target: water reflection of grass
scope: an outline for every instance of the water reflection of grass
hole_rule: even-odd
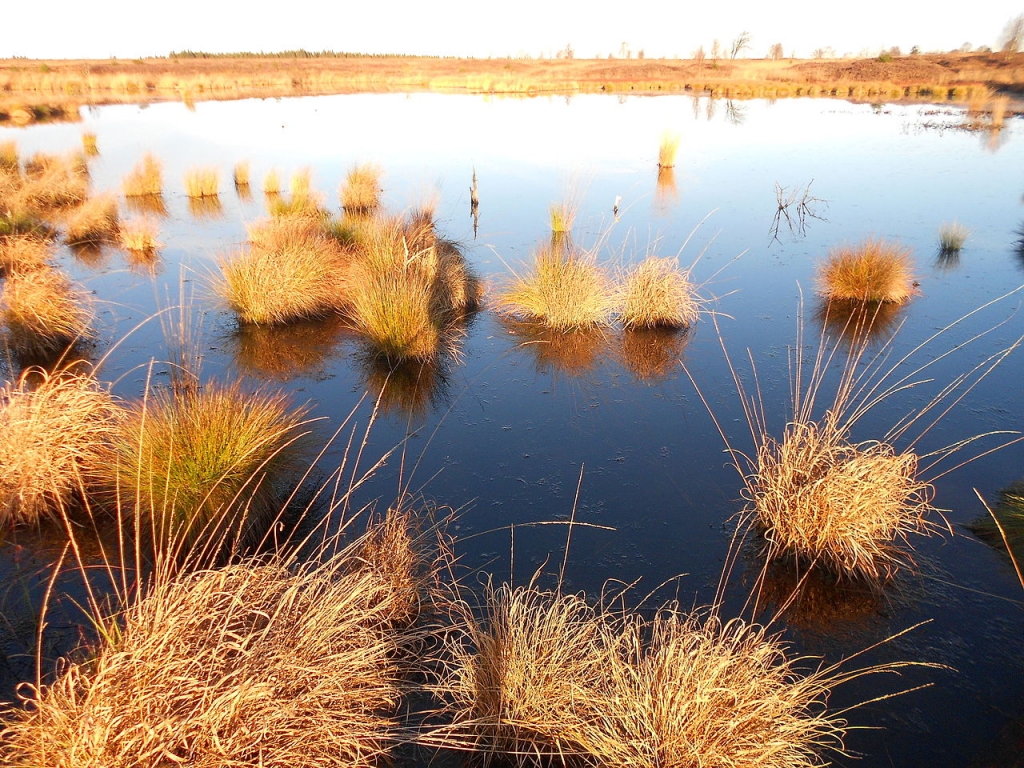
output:
[[[1024,569],[1024,482],[1017,482],[1002,490],[996,503],[991,507],[990,514],[980,517],[971,524],[970,528],[973,533],[999,551],[1008,553],[1014,560],[1020,569]]]
[[[326,361],[337,354],[345,340],[351,336],[343,319],[338,316],[273,325],[261,325],[241,322],[224,340],[238,370],[246,375],[271,378],[285,381],[301,376],[315,375],[323,370]]]
[[[519,321],[506,318],[501,321],[508,333],[517,339],[519,349],[531,353],[536,369],[543,373],[557,372],[576,377],[592,372],[610,353],[610,335],[604,328],[591,328],[563,331],[554,329],[545,324],[534,321]]]
[[[865,302],[845,300],[823,300],[816,305],[815,318],[834,336],[843,338],[853,344],[864,342],[884,342],[899,328],[905,314],[906,305],[888,302]]]
[[[680,372],[684,351],[691,337],[685,330],[673,328],[629,329],[621,333],[620,360],[626,369],[630,371],[638,381],[652,383],[664,380]]]

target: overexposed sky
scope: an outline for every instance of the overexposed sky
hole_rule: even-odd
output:
[[[809,56],[816,47],[831,47],[837,55],[871,53],[898,45],[905,53],[917,44],[923,51],[955,49],[963,44],[996,46],[1007,20],[1024,12],[1024,0],[986,0],[963,12],[951,13],[915,0],[867,0],[850,5],[794,0],[782,3],[747,0],[713,3],[688,3],[675,0],[516,0],[511,3],[463,0],[377,0],[373,2],[294,0],[176,0],[172,2],[144,2],[124,0],[50,0],[44,3],[10,0],[3,11],[4,33],[0,35],[0,58],[23,56],[33,58],[125,58],[166,54],[172,50],[233,51],[327,50],[355,52],[485,56],[553,55],[570,43],[577,57],[619,55],[624,43],[635,55],[642,48],[649,57],[688,57],[701,44],[708,50],[716,38],[726,47],[743,31],[749,31],[752,45],[743,55],[761,58],[775,42],[782,43],[786,55]]]

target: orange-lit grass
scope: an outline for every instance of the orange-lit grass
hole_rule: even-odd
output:
[[[369,341],[381,356],[394,362],[409,360],[425,361],[441,354],[448,329],[467,312],[475,308],[479,299],[479,285],[458,248],[452,243],[437,236],[432,220],[414,217],[407,222],[397,217],[383,216],[368,220],[362,228],[346,291],[347,311],[355,329]]]
[[[381,202],[381,181],[382,171],[378,166],[371,164],[361,164],[353,167],[348,173],[342,186],[340,194],[342,208],[347,214],[364,215],[372,213],[379,209]]]
[[[126,197],[157,197],[162,195],[163,187],[163,165],[153,154],[146,154],[129,174],[124,177],[122,184],[122,188]]]
[[[679,135],[666,132],[662,137],[659,145],[658,166],[661,168],[671,168],[675,166],[680,139]]]
[[[18,354],[28,356],[44,356],[61,352],[77,341],[91,337],[90,323],[93,316],[82,295],[74,289],[69,279],[62,272],[47,266],[33,271],[11,273],[6,279],[0,299],[0,310],[7,329],[7,344]]]
[[[121,223],[119,230],[119,240],[121,247],[130,252],[138,254],[153,254],[164,245],[158,240],[159,227],[155,219],[148,217],[139,217],[125,220]]]
[[[843,246],[832,249],[817,271],[817,281],[819,292],[829,300],[853,300],[867,302],[882,302],[903,303],[913,295],[914,291],[910,251],[898,244],[878,239],[870,239],[857,246]]]
[[[616,300],[611,281],[605,272],[597,263],[594,254],[571,249],[566,253],[562,249],[542,246],[535,253],[534,262],[520,274],[513,274],[511,280],[497,292],[495,304],[499,314],[518,319],[539,321],[556,330],[573,330],[607,325],[612,321]]]
[[[65,238],[68,244],[101,243],[115,239],[119,230],[119,218],[118,201],[111,193],[90,198],[68,214]]]
[[[334,240],[323,233],[315,224],[303,219],[286,217],[272,219],[250,228],[250,248],[220,261],[221,276],[214,282],[214,289],[245,323],[275,324],[328,313],[339,305],[347,272],[346,258]]]
[[[690,279],[690,271],[681,269],[677,258],[648,257],[626,273],[622,281],[620,319],[626,329],[675,328],[685,328],[695,323],[698,317],[701,303],[695,286]]]
[[[185,185],[186,195],[190,198],[213,198],[218,196],[219,180],[219,171],[212,167],[204,167],[200,168],[192,168],[187,171],[185,177]]]
[[[52,255],[52,245],[48,240],[34,235],[20,234],[0,238],[0,277],[13,273],[34,271],[42,268],[47,265]]]
[[[400,670],[396,660],[401,635],[391,630],[392,586],[370,569],[353,568],[352,554],[343,552],[323,562],[295,563],[280,557],[249,560],[220,568],[162,578],[130,603],[119,616],[95,615],[102,635],[89,661],[69,664],[52,685],[26,691],[32,705],[14,713],[8,721],[0,753],[7,766],[64,765],[79,768],[132,768],[163,763],[169,754],[197,768],[279,765],[294,768],[318,768],[325,765],[373,766],[390,751],[394,714],[400,699]]]
[[[42,517],[59,517],[60,512],[67,511],[94,481],[98,463],[107,455],[106,447],[120,414],[108,391],[90,376],[64,372],[53,374],[30,369],[15,382],[0,389],[0,525],[38,523]]]
[[[33,211],[46,212],[79,204],[87,199],[89,180],[88,169],[82,156],[76,153],[61,156],[38,153],[26,160],[24,178],[20,187],[12,197],[15,208],[23,207]]]
[[[174,560],[197,557],[197,552],[214,553],[237,546],[243,548],[259,543],[278,514],[303,459],[302,437],[306,431],[305,410],[291,407],[285,395],[260,391],[248,393],[235,384],[208,382],[202,388],[188,387],[158,391],[131,407],[112,440],[113,456],[105,483],[120,515],[136,528],[143,547]]]

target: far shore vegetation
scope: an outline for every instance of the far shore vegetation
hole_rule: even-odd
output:
[[[0,59],[0,122],[26,123],[44,120],[75,119],[80,106],[147,101],[193,101],[295,95],[367,92],[464,92],[520,95],[590,93],[692,93],[731,98],[831,97],[864,101],[912,100],[987,105],[1003,96],[1024,93],[1024,53],[962,52],[900,54],[895,50],[870,58],[827,58],[825,49],[808,59],[774,57],[755,59],[707,57],[701,49],[690,58],[655,59],[632,55],[587,59],[571,57],[470,59],[305,52],[212,54],[186,51],[147,59],[62,60]]]

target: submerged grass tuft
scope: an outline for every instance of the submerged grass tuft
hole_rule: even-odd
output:
[[[185,174],[185,185],[186,195],[190,198],[214,198],[218,196],[219,180],[219,171],[214,167],[191,168]]]
[[[382,171],[378,166],[371,164],[360,164],[352,168],[348,173],[342,186],[340,195],[342,208],[347,214],[364,215],[373,213],[379,209],[381,204],[381,181]]]
[[[681,139],[679,135],[666,132],[661,139],[659,147],[658,164],[659,168],[671,168],[675,166],[678,149]]]
[[[970,230],[966,226],[956,221],[949,223],[943,223],[939,229],[939,242],[940,254],[944,255],[957,254],[961,251],[966,241],[970,234]]]

